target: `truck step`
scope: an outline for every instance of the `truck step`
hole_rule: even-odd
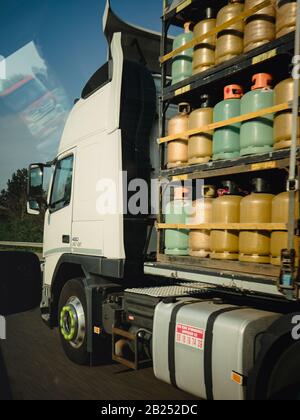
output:
[[[126,293],[130,293],[138,295],[142,295],[151,297],[156,298],[164,298],[175,297],[173,298],[200,295],[206,293],[216,287],[206,284],[200,284],[181,282],[174,285],[166,286],[150,287],[129,289],[125,290]]]
[[[113,349],[112,360],[125,366],[130,369],[137,370],[141,367],[152,362],[149,358],[143,360],[140,358],[139,345],[139,332],[133,333],[122,329],[114,327],[113,330],[112,339]],[[133,361],[123,356],[118,355],[116,350],[117,342],[120,340],[125,340],[129,343],[133,343]]]

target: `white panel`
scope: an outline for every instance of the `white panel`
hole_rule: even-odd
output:
[[[101,135],[93,137],[78,148],[77,153],[78,158],[76,168],[74,188],[74,202],[73,221],[95,221],[102,220],[97,213],[96,208],[97,193],[96,190],[97,181],[101,178],[101,157],[102,153],[101,148]]]
[[[61,253],[57,253],[50,255],[45,259],[44,272],[44,284],[46,285],[50,285],[52,284],[53,276],[59,260],[63,254]]]
[[[112,91],[112,84],[109,83],[96,92],[86,100],[81,100],[77,102],[70,114],[65,127],[62,138],[59,150],[59,153],[63,152],[85,140],[85,139],[94,134],[100,133],[107,129],[110,112],[109,114],[110,109],[108,105],[110,96]]]
[[[97,256],[103,256],[103,222],[99,221],[99,222],[86,221],[88,222],[74,222],[72,232],[72,252],[76,254],[84,255]]]
[[[100,135],[93,136],[80,145],[77,150],[77,156],[74,193],[74,210],[73,217],[74,227],[77,222],[89,222],[92,226],[94,222],[103,222],[102,239],[103,246],[102,248],[103,254],[106,258],[119,259],[125,258],[123,234],[123,191],[121,175],[122,163],[121,132],[117,131],[111,134],[103,133]],[[117,211],[112,214],[100,214],[97,210],[97,202],[101,193],[96,189],[100,180],[109,180],[114,183],[116,190],[116,197]]]

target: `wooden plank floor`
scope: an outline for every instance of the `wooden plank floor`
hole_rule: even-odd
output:
[[[13,398],[19,400],[106,400],[189,400],[194,398],[191,396],[157,380],[154,376],[151,368],[135,372],[116,364],[100,367],[78,367],[67,360],[60,346],[59,338],[56,331],[49,331],[40,319],[38,311],[13,317],[8,320],[7,340],[0,343],[10,382]]]

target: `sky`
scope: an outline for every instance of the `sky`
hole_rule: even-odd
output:
[[[7,181],[16,170],[27,166],[31,163],[49,160],[54,158],[67,116],[75,99],[80,96],[81,90],[92,74],[106,61],[107,51],[107,44],[102,32],[102,17],[106,1],[102,0],[1,0],[0,31],[0,56],[6,57],[6,79],[0,81],[0,189],[4,188]],[[125,21],[160,32],[161,25],[162,0],[153,0],[149,2],[138,0],[111,0],[112,9]],[[7,81],[13,85],[16,81],[25,79],[28,75],[35,78],[34,83],[28,83],[12,93],[7,94]],[[44,92],[51,94],[44,98]]]

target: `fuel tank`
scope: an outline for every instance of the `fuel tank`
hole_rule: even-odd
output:
[[[168,143],[167,164],[169,168],[173,168],[181,166],[186,164],[188,160],[188,137],[179,136],[179,138],[175,140]],[[168,135],[175,135],[180,134],[187,131],[188,129],[190,106],[188,103],[180,103],[178,109],[178,114],[169,121],[168,128]]]
[[[264,179],[257,178],[252,181],[253,187],[253,192],[241,200],[241,204],[240,223],[271,223],[272,213],[272,203],[274,196],[270,192],[270,187]],[[249,262],[266,264],[270,264],[270,233],[262,231],[240,231],[239,245],[240,253],[239,260],[242,262]]]
[[[230,181],[224,181],[223,183],[224,189],[218,192],[219,197],[214,200],[212,208],[212,215],[213,223],[240,223],[240,203],[242,198],[239,194],[239,191],[236,185]],[[212,230],[211,235],[211,258],[221,260],[238,260],[239,256],[239,233],[235,231],[225,230]]]
[[[212,157],[212,146],[213,132],[206,133],[200,133],[194,136],[191,136],[189,141],[188,148],[188,160],[189,164],[193,164],[206,163],[210,161]],[[213,122],[213,113],[212,100],[209,95],[203,94],[200,99],[201,107],[195,110],[190,114],[189,121],[189,130],[197,129],[210,124]]]
[[[166,300],[158,304],[155,309],[153,333],[153,362],[155,377],[167,383],[171,384],[204,400],[247,400],[247,382],[241,387],[241,381],[232,380],[237,372],[237,379],[248,378],[254,368],[258,349],[265,333],[275,321],[281,318],[279,314],[265,312],[247,307],[239,307],[212,301],[187,298],[183,299]]]

